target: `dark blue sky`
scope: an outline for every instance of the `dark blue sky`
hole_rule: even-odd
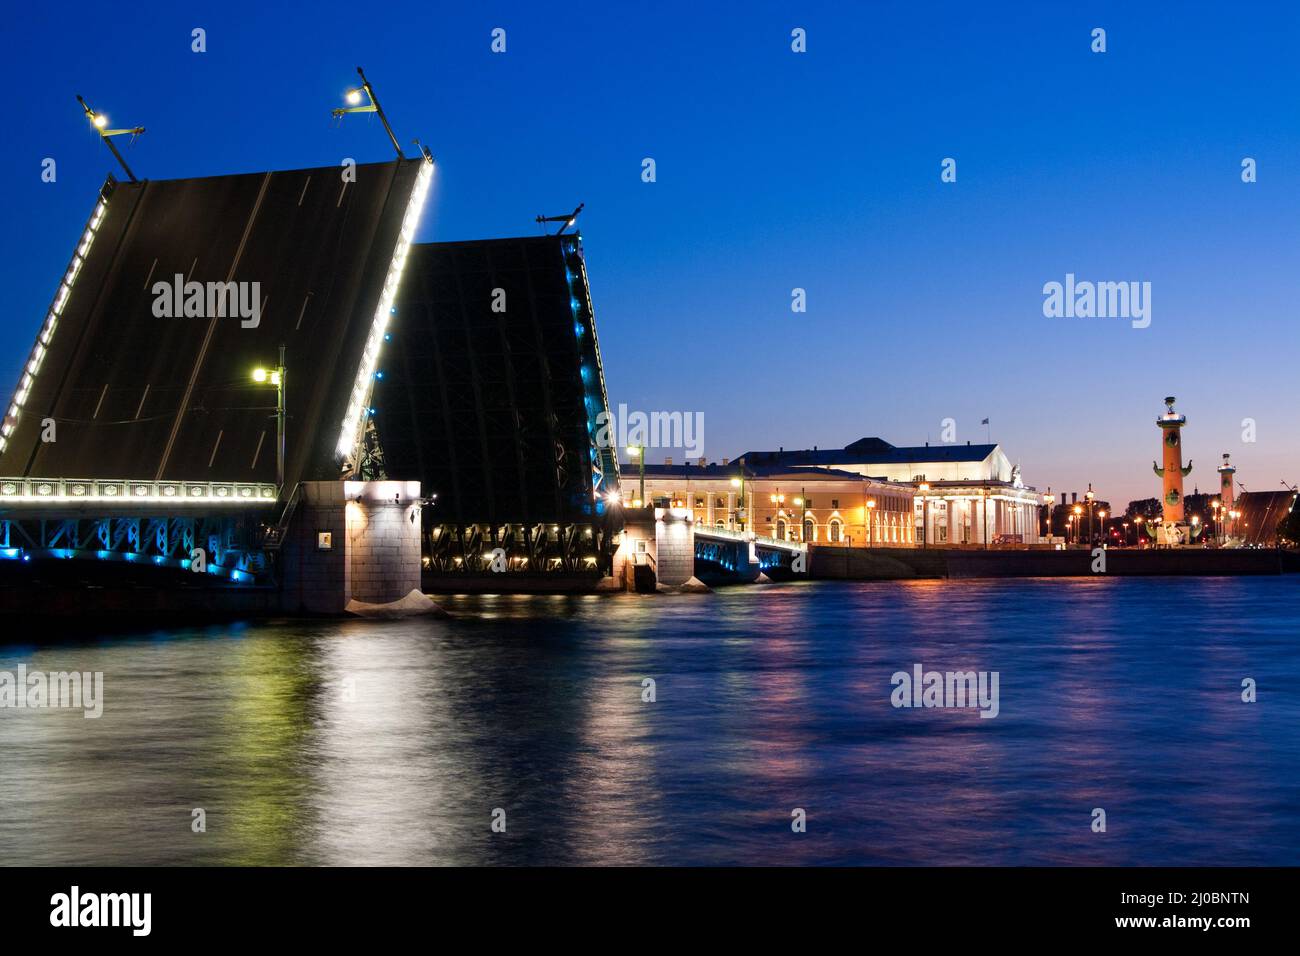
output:
[[[944,417],[957,420],[957,440],[984,440],[983,416],[1030,483],[1058,491],[1093,485],[1118,501],[1156,493],[1157,416],[1164,394],[1178,395],[1195,482],[1209,487],[1218,454],[1233,451],[1246,487],[1261,490],[1298,479],[1295,365],[1300,166],[1300,15],[1295,4],[914,4],[357,4],[326,4],[28,4],[8,22],[0,49],[11,80],[1,160],[9,190],[0,238],[7,309],[0,331],[0,382],[14,382],[111,160],[78,111],[78,91],[116,124],[149,127],[127,156],[139,175],[158,179],[387,159],[392,153],[378,121],[353,117],[336,129],[327,114],[364,65],[404,143],[418,136],[439,160],[422,240],[535,234],[533,216],[587,204],[582,221],[611,403],[705,414],[705,453],[716,459],[754,447],[837,445],[874,433],[901,445],[939,440]],[[1152,283],[1152,326],[1135,330],[1126,319],[1044,318],[1042,286],[1071,272],[1083,279]],[[191,28],[207,29],[208,53],[190,52]],[[807,29],[808,53],[790,52],[791,28]],[[1258,183],[1241,183],[1242,157],[1258,160]],[[1090,30],[1107,29],[1107,53],[1090,53]],[[507,53],[489,52],[492,28],[507,29]],[[41,183],[42,158],[58,160],[58,183]],[[791,288],[807,289],[807,313],[790,312]],[[939,182],[944,157],[957,159],[958,182]],[[641,182],[642,158],[656,159],[658,182]],[[1242,443],[1242,418],[1256,420],[1258,442]]]

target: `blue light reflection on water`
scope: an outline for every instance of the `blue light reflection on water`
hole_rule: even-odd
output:
[[[454,621],[297,621],[143,633],[40,646],[19,634],[0,647],[0,669],[104,671],[106,712],[96,721],[72,712],[0,710],[0,841],[9,863],[278,864],[733,864],[1294,864],[1300,861],[1300,617],[1294,578],[1222,578],[908,582],[755,586],[700,596],[496,596],[447,598]],[[1001,714],[890,707],[890,675],[918,663],[935,670],[997,670]],[[1241,703],[1241,678],[1258,680],[1259,703]],[[790,812],[807,810],[808,833],[791,833]],[[492,809],[506,809],[507,833],[490,832]],[[1107,812],[1106,834],[1089,829],[1094,806]],[[206,810],[207,833],[191,832],[191,810]],[[642,679],[655,679],[657,701],[642,703]]]

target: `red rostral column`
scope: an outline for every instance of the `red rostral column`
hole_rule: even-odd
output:
[[[1228,453],[1223,453],[1223,464],[1217,468],[1220,475],[1220,512],[1224,539],[1232,537],[1234,529],[1231,513],[1234,509],[1234,477],[1236,469],[1230,462]]]
[[[1184,521],[1183,479],[1192,469],[1191,461],[1183,468],[1181,456],[1181,428],[1186,424],[1186,417],[1174,411],[1175,398],[1170,396],[1165,398],[1167,410],[1156,422],[1162,431],[1163,468],[1153,463],[1154,472],[1163,478],[1162,498],[1163,523],[1166,527],[1182,525]]]

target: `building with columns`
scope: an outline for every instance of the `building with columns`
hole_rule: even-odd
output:
[[[998,444],[949,444],[897,447],[877,437],[867,437],[840,449],[808,449],[746,452],[740,459],[748,469],[817,468],[864,476],[893,485],[909,485],[914,490],[912,542],[943,546],[1042,543],[1040,518],[1045,498],[1022,480],[1019,467],[1012,464]]]
[[[830,546],[908,547],[916,544],[914,514],[915,487],[911,483],[886,481],[849,471],[814,467],[752,467],[732,462],[675,465],[669,462],[645,465],[645,500],[658,506],[690,509],[698,525],[733,530],[748,530],[767,537]],[[623,497],[634,502],[640,494],[638,471],[628,466],[622,473]]]

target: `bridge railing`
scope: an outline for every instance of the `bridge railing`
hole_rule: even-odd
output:
[[[722,529],[699,524],[694,531],[696,536],[723,538],[738,541],[752,541],[757,544],[772,547],[778,547],[789,550],[800,550],[804,549],[804,544],[797,541],[791,541],[749,532],[743,532],[730,529]]]
[[[742,532],[729,529],[712,527],[698,523],[695,530],[696,535],[712,536],[734,540],[745,541],[749,540],[750,536],[748,532]]]
[[[285,504],[278,520],[275,524],[266,524],[261,527],[259,535],[260,539],[260,545],[267,550],[278,551],[282,546],[298,504],[302,495],[303,484],[299,481]]]

